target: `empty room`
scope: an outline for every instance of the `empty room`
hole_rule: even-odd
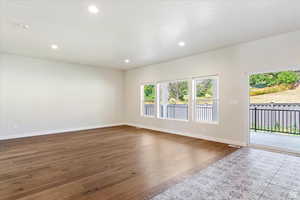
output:
[[[300,200],[300,0],[92,0],[0,0],[0,200]]]

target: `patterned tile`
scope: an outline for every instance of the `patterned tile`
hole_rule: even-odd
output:
[[[280,186],[289,190],[300,190],[300,158],[298,157],[294,157],[288,156],[285,162],[276,174],[271,181],[272,184]]]
[[[168,189],[164,192],[156,196],[151,200],[265,200],[293,200],[295,199],[300,200],[300,158],[277,153],[246,148],[243,148],[233,153],[191,177],[176,185]]]
[[[233,186],[221,187],[217,187],[216,190],[215,195],[215,199],[226,200],[258,200],[261,194],[253,192],[246,187],[242,187],[239,185],[231,185]]]
[[[266,190],[261,197],[262,200],[299,200],[300,198],[300,191],[293,190],[289,190],[286,188],[281,187],[281,186],[270,184],[266,189]]]
[[[231,189],[232,190],[234,189],[241,192],[251,193],[262,194],[262,193],[267,186],[268,184],[267,182],[263,180],[259,180],[259,181],[251,179],[247,177],[240,177],[242,178],[237,178],[233,180],[227,179],[225,179],[221,181],[216,186],[219,188]]]
[[[279,173],[274,176],[275,177],[271,180],[271,184],[277,185],[287,189],[300,190],[300,177],[298,176],[293,175],[284,173]]]

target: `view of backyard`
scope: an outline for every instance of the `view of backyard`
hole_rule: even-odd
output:
[[[287,90],[280,92],[265,94],[261,95],[251,96],[250,101],[251,99],[251,103],[264,103],[268,102],[279,103],[300,103],[300,87],[298,86],[293,89]]]
[[[300,103],[300,91],[299,82],[300,72],[290,71],[283,71],[285,72],[274,73],[256,74],[250,76],[250,103],[272,103],[270,102],[277,103]]]
[[[250,76],[250,91],[249,93],[250,97],[249,114],[251,134],[251,143],[277,147],[291,150],[300,151],[300,75],[300,71],[282,71],[284,72],[271,73],[255,74]]]
[[[184,120],[188,120],[188,112],[189,90],[188,81],[182,80],[184,81],[176,81],[160,83],[158,87],[159,87],[159,118],[167,118]],[[217,121],[217,102],[215,97],[217,84],[216,79],[212,78],[205,78],[203,79],[196,79],[192,82],[195,84],[195,101],[196,102],[195,109],[196,110],[195,115],[196,120],[207,121]],[[150,85],[143,85],[144,99],[144,115],[149,116],[154,116],[155,110],[155,99],[156,95],[155,90],[155,85],[150,84]]]

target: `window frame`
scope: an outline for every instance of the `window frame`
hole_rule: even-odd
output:
[[[157,108],[156,110],[157,106],[157,84],[153,82],[147,82],[149,83],[144,83],[140,85],[140,114],[142,117],[151,118],[156,118]],[[144,91],[144,87],[147,85],[153,85],[154,87],[155,94],[154,103],[154,115],[146,115],[144,111],[145,111],[144,106],[145,104],[144,99],[145,101]]]
[[[156,87],[157,100],[156,103],[156,118],[162,120],[178,121],[185,122],[189,122],[190,120],[190,114],[191,98],[190,98],[191,96],[190,91],[191,93],[190,84],[191,79],[189,78],[183,78],[185,79],[180,79],[168,80],[157,82]],[[166,83],[171,83],[180,82],[183,81],[187,81],[188,85],[188,97],[189,95],[187,106],[187,119],[179,119],[173,118],[161,117],[160,114],[161,109],[160,104],[160,85]],[[176,105],[175,103],[174,105]]]
[[[220,94],[219,89],[220,91],[219,85],[220,87],[219,75],[210,75],[208,76],[204,76],[196,77],[192,79],[192,105],[192,121],[197,123],[210,124],[214,124],[218,125],[220,121]],[[212,100],[217,102],[217,111],[216,116],[217,114],[217,119],[216,121],[210,120],[197,120],[196,113],[197,115],[197,107],[196,109],[197,101],[197,81],[202,80],[206,80],[209,79],[216,80],[216,98],[213,98]]]

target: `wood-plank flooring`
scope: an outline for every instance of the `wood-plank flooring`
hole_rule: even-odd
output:
[[[185,177],[198,171],[235,150],[224,144],[169,134],[126,126],[115,127],[51,135],[40,136],[28,138],[0,141],[0,200],[131,200],[148,198]]]

